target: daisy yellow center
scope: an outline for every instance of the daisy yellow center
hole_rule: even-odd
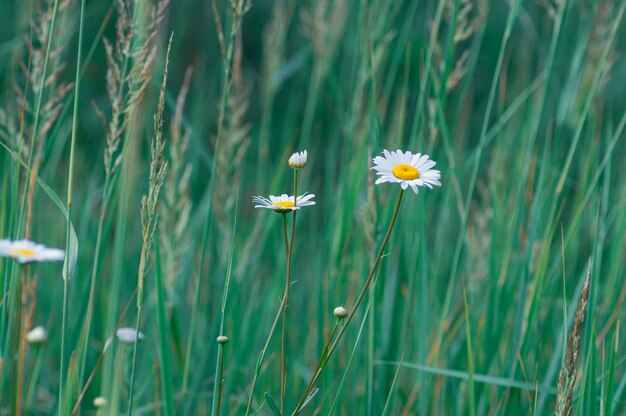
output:
[[[291,208],[295,206],[294,202],[290,201],[278,201],[280,202],[275,202],[274,205],[284,208]]]
[[[11,249],[9,252],[10,255],[15,256],[35,256],[36,254],[37,253],[33,250],[24,248],[14,248],[16,249]]]
[[[392,169],[392,173],[399,179],[404,180],[410,180],[419,179],[420,175],[417,169],[411,165],[405,164],[398,164]]]

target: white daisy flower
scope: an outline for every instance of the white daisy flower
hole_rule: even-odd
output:
[[[293,153],[288,162],[290,167],[294,169],[300,169],[302,168],[306,165],[307,161],[307,151],[305,150],[301,152],[299,152]]]
[[[0,256],[5,257],[10,257],[21,263],[55,261],[63,261],[65,258],[65,251],[60,249],[48,248],[43,245],[24,239],[15,241],[7,240],[0,240]]]
[[[304,195],[298,196],[294,204],[294,196],[288,196],[287,194],[283,194],[280,196],[275,196],[271,195],[268,199],[261,196],[254,196],[252,200],[255,204],[255,208],[264,208],[271,209],[279,213],[283,213],[295,210],[305,206],[311,206],[316,204],[312,199],[316,195],[306,193]]]
[[[441,174],[439,170],[432,169],[437,163],[429,159],[429,155],[415,154],[415,155],[408,151],[403,153],[401,150],[393,151],[383,150],[384,157],[378,156],[374,158],[374,164],[373,168],[380,177],[376,180],[375,185],[386,182],[399,183],[404,191],[410,186],[415,193],[418,194],[418,187],[425,186],[432,190],[434,186],[441,186],[440,178]]]
[[[134,328],[128,327],[125,327],[117,329],[116,334],[117,337],[120,342],[128,344],[134,344],[136,339],[142,342],[145,338],[145,335],[141,331],[137,332]]]

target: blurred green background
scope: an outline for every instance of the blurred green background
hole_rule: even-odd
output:
[[[149,189],[150,145],[169,36],[173,33],[164,117],[164,140],[169,172],[162,190],[154,254],[147,267],[140,327],[147,339],[138,345],[134,397],[135,414],[210,414],[214,401],[218,334],[231,337],[224,350],[221,414],[244,414],[257,360],[280,304],[285,278],[285,258],[279,214],[253,208],[251,196],[290,193],[293,178],[286,161],[293,151],[308,149],[309,160],[297,188],[315,194],[316,206],[299,210],[295,240],[289,314],[287,409],[293,409],[304,390],[334,322],[333,307],[351,307],[364,282],[388,224],[399,187],[375,184],[370,160],[384,149],[428,153],[442,172],[442,188],[407,193],[373,287],[319,381],[319,391],[301,414],[508,414],[551,414],[565,342],[590,261],[591,283],[587,318],[582,329],[573,414],[624,414],[625,350],[618,333],[625,315],[624,254],[626,239],[626,146],[622,140],[626,111],[624,1],[560,0],[529,1],[445,0],[194,1],[174,0],[152,15],[152,1],[86,1],[78,102],[71,219],[78,238],[78,258],[69,286],[64,362],[61,358],[63,283],[60,264],[33,264],[26,274],[33,290],[20,285],[24,270],[14,262],[0,259],[2,298],[0,366],[0,413],[56,413],[59,399],[59,371],[65,371],[62,411],[69,414],[88,384],[77,411],[95,415],[94,397],[104,396],[110,404],[100,414],[126,413],[133,348],[114,340],[101,356],[105,343],[118,326],[135,327],[137,274],[142,249],[141,198]],[[65,247],[67,223],[53,196],[66,205],[81,1],[0,0],[0,237],[32,239],[53,247]],[[254,395],[253,408],[272,415],[263,393],[278,399],[280,386],[280,334],[274,334]],[[128,43],[121,71],[145,65],[120,83],[122,91],[108,95],[106,39],[116,51],[116,23],[128,16]],[[24,390],[18,403],[19,340],[24,322],[46,327],[50,338],[43,347],[28,346],[24,360]],[[107,176],[104,157],[115,111],[111,98],[133,96],[119,117],[124,130],[112,157],[120,164]],[[31,186],[25,165],[36,168],[43,185]],[[40,87],[48,40],[52,39],[43,91]],[[221,332],[222,301],[227,277],[230,281]]]

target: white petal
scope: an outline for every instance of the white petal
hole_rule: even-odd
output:
[[[436,162],[435,162],[431,160],[426,160],[420,168],[421,170],[426,171],[430,169],[436,165]]]

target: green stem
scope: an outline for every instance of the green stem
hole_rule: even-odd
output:
[[[219,371],[217,375],[218,377],[218,381],[217,408],[215,414],[217,416],[219,416],[221,405],[222,388],[223,382],[223,378],[222,374],[223,374],[224,351],[224,347],[221,343],[218,347],[219,359]]]
[[[284,297],[283,317],[281,343],[281,382],[280,401],[281,415],[284,415],[284,406],[286,382],[286,330],[287,330],[286,326],[288,305],[288,301],[290,281],[290,256],[291,248],[288,242],[286,220],[286,215],[283,215],[283,233],[287,255],[286,256],[286,262],[287,274],[285,286]]]
[[[234,215],[232,230],[227,269],[222,298],[222,302],[220,310],[220,316],[219,335],[217,339],[218,343],[218,348],[216,364],[216,374],[215,379],[220,381],[214,385],[211,415],[218,415],[221,404],[221,393],[223,378],[223,357],[225,342],[220,340],[220,336],[224,336],[225,314],[232,272],[233,258],[237,220],[237,214]],[[238,191],[237,194],[237,198],[235,203],[234,212],[236,213],[238,209]],[[216,396],[218,400],[214,400]]]
[[[321,355],[315,370],[314,370],[313,374],[317,374],[323,366],[328,353],[328,350],[330,346],[340,322],[341,320],[337,319],[329,337],[326,343],[323,348],[323,351]],[[308,393],[313,387],[314,380],[312,377],[305,390],[304,400],[302,400],[302,406],[299,402],[300,409],[306,401],[306,397],[308,397]]]
[[[282,314],[285,304],[285,298],[283,297],[280,305],[271,328],[267,338],[264,346],[260,354],[255,370],[255,372],[249,394],[245,415],[248,416],[250,413],[252,402],[253,395],[258,378],[260,374],[261,367],[264,361],[265,356],[271,340],[276,328],[278,322]]]
[[[311,389],[312,389],[322,372],[325,364],[331,357],[343,335],[348,325],[353,318],[359,306],[363,299],[372,280],[392,231],[395,224],[403,196],[404,190],[400,190],[394,212],[390,224],[370,272],[360,293],[344,324],[340,330],[336,338],[329,348],[325,358],[323,353],[320,362],[299,402],[292,414],[294,416],[298,414],[304,403]]]
[[[63,414],[63,396],[64,370],[65,344],[66,338],[67,317],[68,303],[69,279],[64,279],[63,301],[62,318],[61,348],[61,355],[59,387],[58,408],[58,413],[59,415]]]
[[[139,337],[139,330],[141,314],[142,306],[141,308],[140,302],[142,287],[138,292],[138,307],[136,323],[135,330],[135,337],[133,351],[133,356],[131,370],[131,375],[129,391],[129,398],[127,411],[127,415],[132,415],[133,398],[135,377],[137,356],[138,345]],[[163,382],[168,382],[164,380]]]
[[[161,383],[161,390],[163,397],[162,401],[164,402],[163,411],[165,416],[175,416],[174,403],[174,399],[172,383],[168,382],[172,377],[171,371],[170,356],[168,348],[168,325],[165,296],[165,290],[163,282],[163,274],[161,268],[159,238],[155,238],[154,247],[155,271],[157,295],[157,325],[159,341],[158,355],[160,362],[159,367],[161,380],[165,381]]]
[[[43,351],[45,347],[42,345],[35,346],[36,362],[32,373],[27,390],[26,399],[25,398],[26,407],[29,408],[32,403],[34,399],[35,390],[37,386],[38,379],[41,372],[41,368],[43,367]]]
[[[78,103],[80,87],[81,58],[81,53],[83,38],[83,24],[84,18],[85,0],[81,0],[79,28],[79,35],[78,44],[74,94],[74,99],[70,148],[67,199],[67,211],[66,244],[66,256],[63,269],[64,290],[63,309],[62,337],[60,363],[59,401],[58,409],[60,415],[62,411],[64,372],[65,346],[65,335],[67,327],[67,317],[69,281],[73,273],[72,258],[75,254],[70,253],[76,249],[71,243],[72,227],[71,218],[73,190],[74,156],[77,131],[78,109]],[[85,342],[87,345],[88,339]]]
[[[248,399],[245,415],[248,416],[250,413],[254,391],[266,353],[276,328],[278,322],[286,306],[286,298],[284,295],[282,300],[263,348],[259,356],[252,382]],[[286,213],[282,213],[282,221],[285,249],[288,254],[289,251],[289,244],[287,239],[286,222]],[[282,384],[281,385],[281,393],[282,391]],[[282,377],[280,382],[282,383]]]
[[[291,237],[288,243],[287,239],[286,220],[286,215],[283,215],[283,229],[287,256],[286,265],[287,271],[284,298],[285,305],[283,309],[283,321],[281,343],[281,398],[280,402],[281,408],[281,414],[284,415],[284,410],[285,394],[287,379],[286,356],[287,321],[287,314],[289,306],[289,292],[291,281],[291,257],[293,249],[293,243],[295,234],[295,230],[297,210],[297,175],[298,171],[294,169],[294,203],[293,218],[291,233]]]
[[[100,211],[94,254],[87,309],[85,320],[84,341],[79,379],[82,383],[86,362],[87,352],[91,330],[91,325],[93,314],[95,299],[95,294],[96,278],[100,256],[105,217],[107,208],[106,196],[108,192],[108,176],[105,180],[103,191],[103,195],[104,199]]]
[[[129,397],[127,414],[132,416],[132,410],[134,387],[139,336],[140,321],[143,301],[143,293],[144,287],[143,282],[145,274],[147,252],[146,251],[148,239],[151,238],[150,235],[152,225],[150,221],[149,221],[144,232],[143,243],[138,272],[137,297],[137,313],[135,329],[135,335],[133,351],[133,357],[131,367],[131,375],[129,393]]]

